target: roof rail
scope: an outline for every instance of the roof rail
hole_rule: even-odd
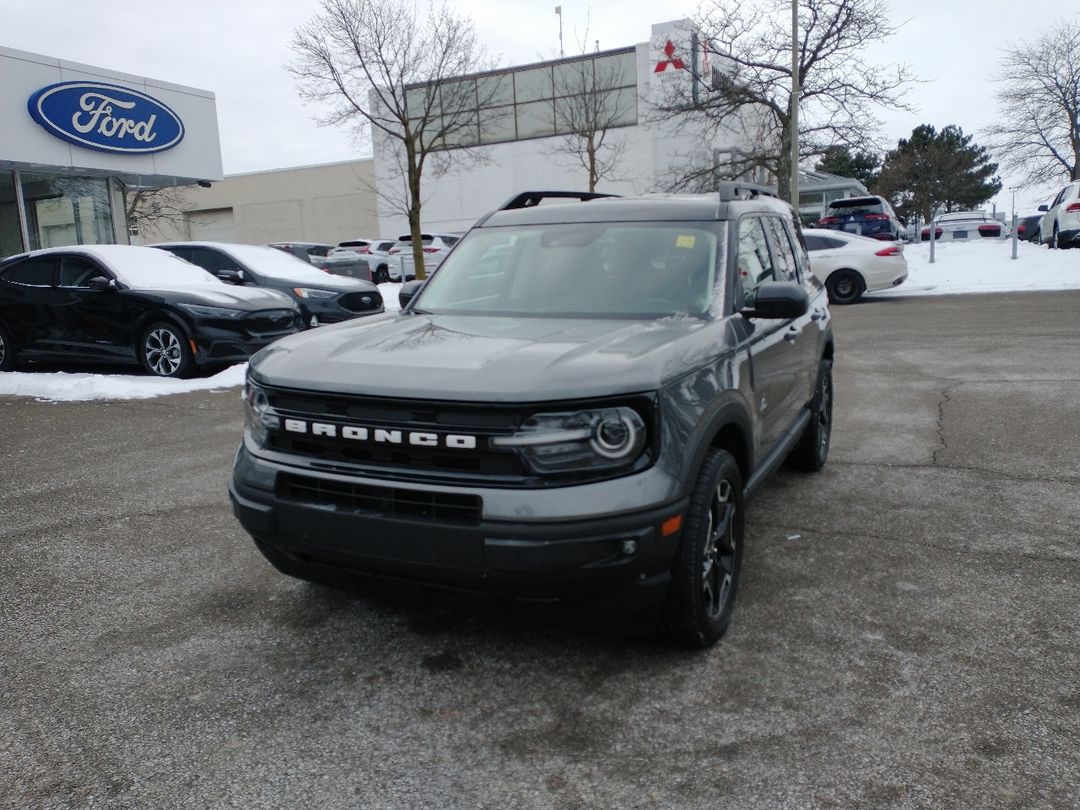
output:
[[[591,192],[557,191],[527,191],[514,196],[499,208],[499,210],[510,210],[537,206],[543,199],[552,198],[576,199],[582,202],[598,198],[615,197],[619,195]]]
[[[721,181],[718,185],[719,198],[721,202],[727,202],[738,199],[748,199],[765,196],[774,198],[778,198],[778,194],[770,188],[761,185],[736,181]]]

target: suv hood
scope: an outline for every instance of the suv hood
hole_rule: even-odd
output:
[[[132,292],[144,292],[156,295],[172,303],[185,303],[221,307],[251,311],[270,309],[296,309],[292,299],[283,293],[268,288],[232,286],[224,284],[214,285],[152,289],[144,287],[132,288]]]
[[[684,316],[652,321],[449,316],[412,314],[383,316],[350,321],[284,338],[255,355],[249,363],[254,381],[287,388],[369,396],[497,402],[522,402],[597,397],[656,390],[664,382],[690,369],[710,353],[696,350],[711,343],[714,352],[721,324]]]

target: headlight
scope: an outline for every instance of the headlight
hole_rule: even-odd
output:
[[[491,438],[492,446],[514,449],[536,473],[553,473],[613,469],[630,465],[639,458],[646,445],[646,425],[640,414],[630,407],[610,407],[563,413],[536,414],[527,419],[514,435]]]
[[[268,429],[279,429],[281,425],[280,417],[274,413],[265,390],[253,383],[249,379],[245,379],[242,395],[245,405],[245,425],[257,445],[261,447],[265,446]]]
[[[331,299],[336,297],[338,293],[333,291],[309,288],[296,287],[298,288],[293,288],[293,292],[299,297],[307,299]]]
[[[180,309],[196,317],[217,318],[239,318],[246,314],[245,310],[221,307],[180,303],[176,305]]]

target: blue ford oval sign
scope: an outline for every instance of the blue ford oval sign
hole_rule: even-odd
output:
[[[166,105],[146,94],[117,85],[83,81],[71,81],[50,85],[37,91],[28,99],[28,110],[33,119],[54,136],[82,147],[111,153],[144,154],[160,152],[176,146],[184,137],[184,126],[179,117]]]

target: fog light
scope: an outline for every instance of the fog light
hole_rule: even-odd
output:
[[[627,539],[622,541],[621,552],[627,556],[631,556],[637,553],[638,549],[638,542],[633,539]]]

